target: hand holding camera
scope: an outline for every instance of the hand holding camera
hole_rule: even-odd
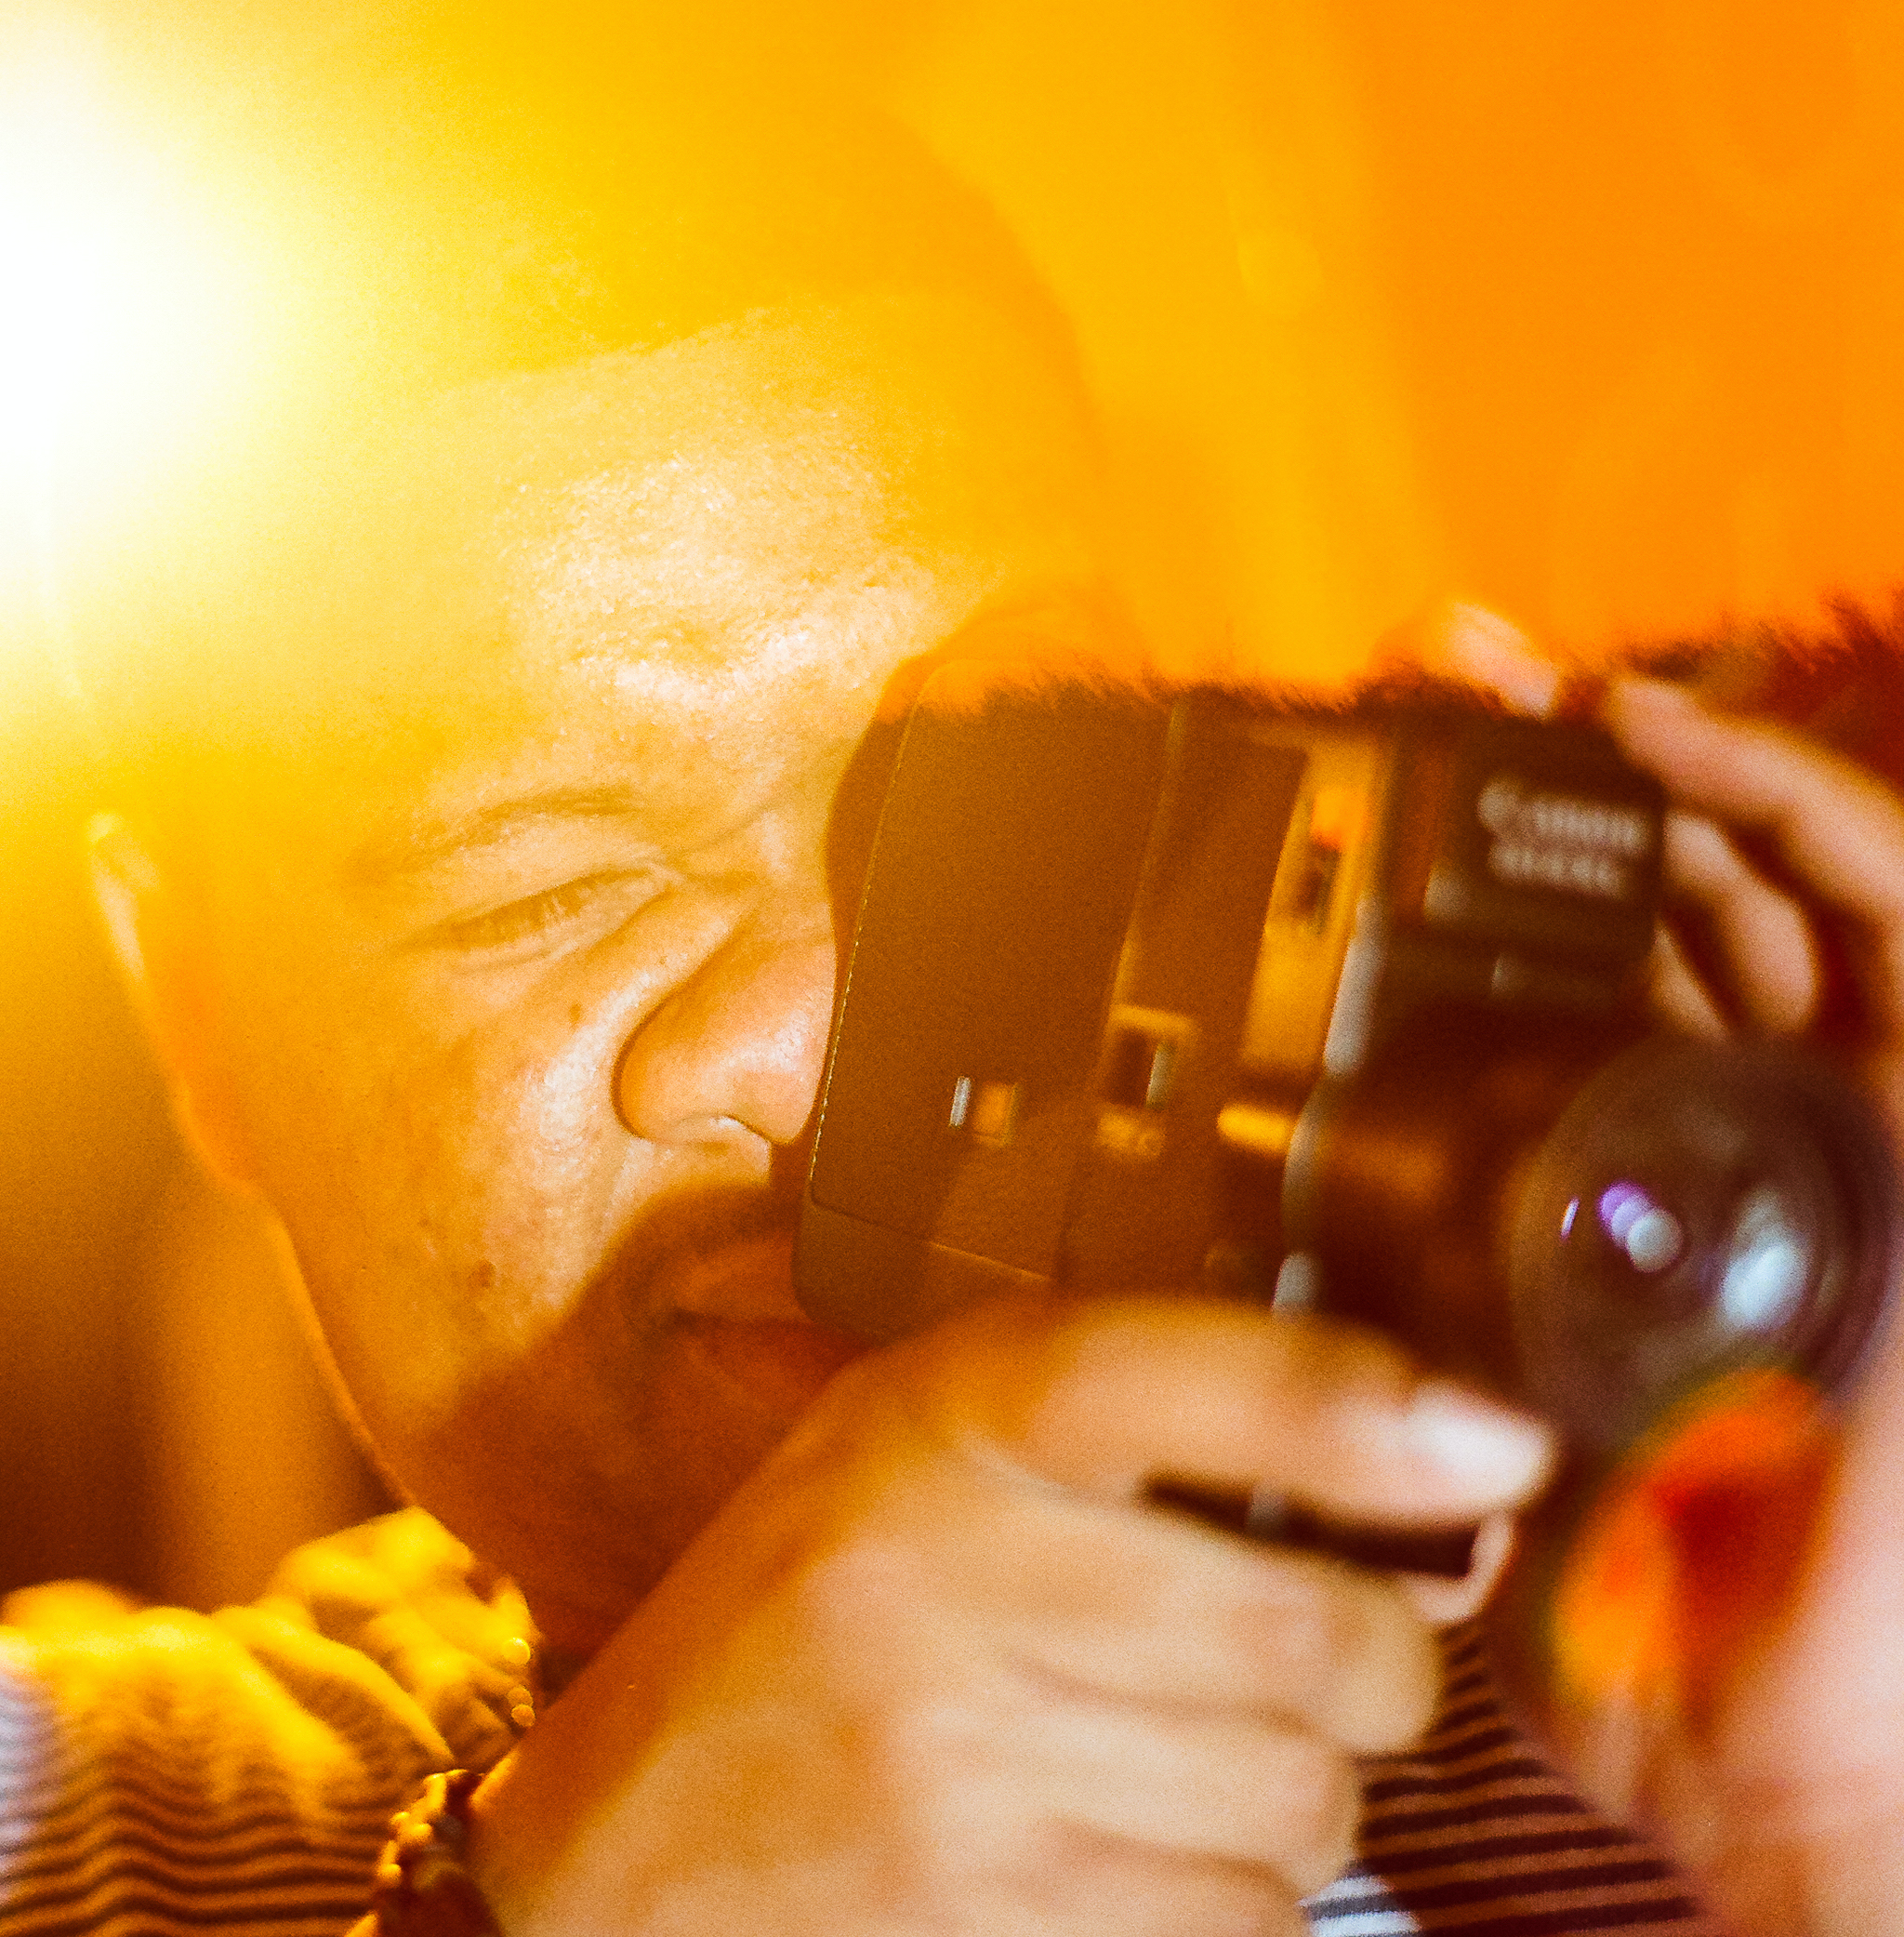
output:
[[[1714,1901],[1746,1932],[1862,1931],[1889,1929],[1904,1882],[1904,1360],[1892,1322],[1844,1413],[1824,1519],[1812,1536],[1796,1592],[1732,1688],[1704,1743],[1656,1742],[1651,1799],[1686,1859],[1702,1872]],[[1667,825],[1665,900],[1670,922],[1654,979],[1659,1004],[1690,1029],[1769,1033],[1810,1045],[1858,1075],[1897,1135],[1904,1119],[1904,808],[1883,783],[1772,724],[1714,716],[1675,689],[1645,681],[1613,686],[1604,714],[1629,755],[1659,775],[1677,804]]]
[[[825,1091],[796,1275],[808,1310],[824,1322],[885,1338],[992,1291],[1190,1285],[1377,1324],[1434,1365],[1491,1386],[1552,1419],[1584,1459],[1611,1462],[1728,1375],[1770,1365],[1829,1393],[1848,1387],[1886,1304],[1896,1252],[1897,1193],[1887,1148],[1865,1104],[1823,1061],[1791,1050],[1660,1033],[1643,1006],[1667,818],[1659,788],[1593,726],[1502,717],[1460,691],[1376,694],[1350,707],[1279,706],[1203,690],[1164,708],[1026,677],[964,709],[921,700],[900,754],[868,876]]]
[[[1791,1585],[1725,1686],[1697,1741],[1633,1708],[1575,1718],[1576,1763],[1592,1782],[1603,1738],[1618,1738],[1625,1782],[1602,1786],[1604,1801],[1649,1812],[1732,1926],[1755,1937],[1890,1929],[1904,1878],[1904,1364],[1893,1320],[1839,1417],[1822,1519],[1814,1526]],[[1651,1005],[1678,1028],[1704,1039],[1766,1036],[1813,1050],[1857,1078],[1897,1137],[1904,1117],[1904,806],[1872,774],[1773,723],[1713,712],[1679,685],[1624,678],[1611,683],[1599,712],[1628,757],[1660,779],[1673,803],[1665,826],[1661,929],[1651,969]],[[1456,608],[1422,657],[1544,712],[1559,681],[1501,621]],[[1683,1553],[1737,1598],[1725,1558]],[[1880,735],[1896,715],[1851,710],[1850,723]]]
[[[1434,1685],[1425,1621],[1446,1611],[1426,1586],[1276,1546],[1250,1546],[1147,1504],[1160,1474],[1202,1490],[1301,1500],[1341,1524],[1466,1525],[1525,1503],[1546,1472],[1548,1441],[1516,1415],[1432,1378],[1373,1333],[1220,1299],[1035,1285],[1019,1252],[1001,1299],[959,1297],[843,1373],[547,1718],[481,1801],[476,1855],[508,1929],[843,1932],[959,1929],[1112,1932],[1304,1928],[1296,1903],[1346,1855],[1357,1753],[1405,1744],[1425,1720]],[[1864,1385],[1836,1518],[1788,1645],[1729,1710],[1724,1775],[1788,1812],[1848,1793],[1844,1748],[1864,1776],[1888,1768],[1898,1718],[1871,1699],[1870,1638],[1889,1635],[1904,1559],[1889,1476],[1904,1469],[1904,1379],[1883,1353]],[[1666,822],[1664,902],[1741,938],[1768,922],[1793,936],[1821,920],[1895,935],[1885,896],[1904,881],[1904,816],[1884,794],[1798,748],[1765,786],[1741,761],[1758,731],[1622,688],[1608,711],[1626,750],[1686,801],[1739,826],[1778,825],[1792,871],[1817,884],[1730,902],[1689,867],[1678,821]],[[1082,1018],[1058,986],[1038,1025],[1072,1028],[1091,1087],[1065,1124],[1072,1153],[1129,1164],[1154,1101],[1197,1094],[1198,1045],[1168,1002],[1106,1002]],[[948,1068],[932,1127],[960,1157],[1057,1149],[1004,1071]],[[1312,849],[1283,906],[1312,925],[1358,829],[1353,812],[1308,804],[1274,757],[1263,763],[1281,817],[1267,898],[1300,837]],[[896,1236],[910,1248],[1043,1214],[1049,1240],[1082,1196],[943,1191],[915,1169],[921,1212]],[[1228,1215],[1236,1174],[1261,1187],[1265,1158],[1223,1134],[1227,1091],[1210,1093],[1207,1214]],[[1863,1052],[1878,1070],[1904,1032],[1891,981],[1871,979]],[[1761,995],[1702,980],[1704,1011],[1686,1010],[1684,949],[1666,989],[1683,1015],[1760,1016]],[[1243,1042],[1261,929],[1223,964],[1204,950],[1192,965],[1226,975]],[[1228,1291],[1249,1279],[1248,1223],[1212,1228]],[[1710,1856],[1712,1811],[1667,1822],[1694,1863]],[[1565,1001],[1525,1025],[1548,1055],[1571,1027]],[[1050,922],[995,944],[1035,968]],[[1643,1277],[1649,1237],[1600,1230]],[[902,1296],[932,1278],[906,1267],[867,1281]],[[1868,1125],[1826,1082],[1823,1124]],[[1626,984],[1598,1015],[1639,1030]],[[920,1011],[896,1046],[918,1050],[932,1021]],[[1621,947],[1622,975],[1644,960],[1645,937]],[[1500,1009],[1503,1042],[1526,1017]],[[1311,985],[1342,988],[1339,964]]]
[[[1297,1896],[1329,1882],[1353,1851],[1358,1753],[1405,1745],[1427,1723],[1439,1670],[1421,1612],[1394,1578],[1235,1539],[1144,1504],[1145,1479],[1161,1465],[1218,1486],[1289,1488],[1351,1516],[1462,1521],[1515,1506],[1540,1483],[1545,1436],[1485,1401],[1428,1384],[1375,1337],[1207,1301],[1129,1298],[998,1302],[972,1308],[848,1368],[545,1718],[483,1800],[478,1841],[485,1891],[507,1930],[888,1936],[952,1930],[1152,1937],[1203,1930],[1302,1931]]]

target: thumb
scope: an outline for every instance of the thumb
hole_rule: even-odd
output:
[[[1387,635],[1378,653],[1380,668],[1425,672],[1489,690],[1512,710],[1535,718],[1549,717],[1559,703],[1566,676],[1524,630],[1500,613],[1471,602],[1446,599]]]
[[[1135,1499],[1159,1478],[1220,1490],[1275,1493],[1327,1515],[1395,1525],[1462,1524],[1522,1504],[1544,1482],[1554,1454],[1551,1436],[1540,1423],[1445,1380],[1425,1377],[1400,1349],[1368,1330],[1325,1320],[1282,1317],[1222,1301],[1171,1297],[985,1307],[955,1321],[961,1357],[977,1375],[945,1394],[945,1432],[992,1440],[996,1450],[1054,1482],[1106,1498]]]

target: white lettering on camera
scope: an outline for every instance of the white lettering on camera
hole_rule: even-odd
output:
[[[1476,803],[1479,822],[1493,838],[1487,859],[1488,872],[1511,885],[1541,888],[1606,900],[1629,900],[1634,893],[1633,863],[1647,855],[1653,840],[1653,821],[1643,811],[1624,804],[1536,789],[1515,776],[1496,776],[1483,789]]]

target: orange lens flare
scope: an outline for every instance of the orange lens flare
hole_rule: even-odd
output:
[[[1556,1695],[1584,1710],[1619,1707],[1701,1738],[1725,1696],[1753,1663],[1792,1600],[1819,1520],[1839,1439],[1831,1415],[1815,1388],[1789,1373],[1760,1369],[1734,1374],[1704,1390],[1646,1439],[1602,1489],[1563,1562],[1554,1596],[1551,1629]]]
[[[0,551],[7,520],[37,527],[84,524],[126,494],[168,481],[171,465],[240,400],[251,339],[249,287],[233,236],[220,232],[206,190],[178,153],[161,149],[83,51],[52,38],[21,47],[0,33]]]

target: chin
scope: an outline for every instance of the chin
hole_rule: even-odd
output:
[[[602,1646],[644,1600],[708,1522],[774,1452],[839,1370],[864,1348],[803,1323],[695,1319],[662,1325],[643,1357],[645,1373],[631,1434],[606,1456],[576,1459],[585,1434],[575,1430],[560,1449],[565,1421],[545,1413],[525,1436],[541,1441],[551,1456],[539,1460],[513,1455],[483,1484],[463,1462],[464,1482],[441,1493],[443,1519],[521,1586],[547,1646],[571,1657],[585,1657]],[[519,1486],[528,1470],[539,1476],[532,1489]],[[505,1492],[516,1497],[499,1513],[496,1506]]]

